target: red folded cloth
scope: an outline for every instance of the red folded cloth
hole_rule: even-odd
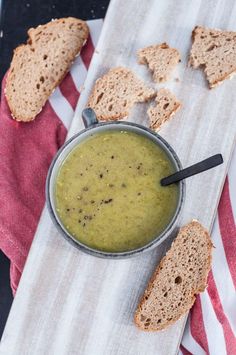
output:
[[[48,102],[42,111],[33,122],[29,123],[18,122],[12,119],[4,94],[5,82],[5,77],[2,84],[2,93],[0,111],[0,130],[1,134],[0,145],[0,206],[1,210],[0,217],[0,247],[11,261],[10,278],[13,292],[15,292],[27,257],[45,200],[44,193],[46,176],[50,164],[59,147],[63,144],[67,132],[63,124],[57,116]]]

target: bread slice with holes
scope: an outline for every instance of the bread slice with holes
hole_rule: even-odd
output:
[[[33,120],[41,110],[50,95],[54,89],[62,80],[68,71],[75,58],[80,52],[88,37],[89,33],[87,24],[83,21],[75,18],[70,17],[52,21],[44,25],[29,29],[28,34],[29,37],[27,43],[16,48],[13,57],[7,77],[5,94],[13,117],[17,120],[27,122]]]
[[[180,55],[177,49],[169,47],[168,43],[161,43],[163,44],[149,46],[138,51],[138,62],[141,64],[146,64],[153,74],[153,78],[155,82],[160,83],[158,82],[163,82],[169,79],[171,73],[176,66],[180,61]]]
[[[117,120],[127,116],[135,103],[148,101],[156,95],[156,91],[149,87],[133,73],[130,69],[123,67],[116,67],[111,69],[103,76],[97,80],[89,98],[87,106],[94,110],[99,120]]]
[[[236,72],[236,32],[205,28],[206,27],[196,26],[192,33],[192,46],[190,54],[189,64],[194,68],[204,67],[204,71],[210,88],[217,86],[222,83],[226,79],[231,78]]]
[[[159,90],[155,99],[155,106],[151,106],[148,110],[148,115],[150,119],[150,128],[151,128],[156,131],[159,131],[164,123],[170,119],[180,108],[181,104],[177,99],[174,94],[173,94],[168,90],[163,88]]]
[[[211,267],[212,251],[213,245],[207,231],[198,221],[194,220],[180,229],[180,230],[170,249],[160,263],[153,275],[139,305],[135,314],[135,323],[140,329],[148,331],[158,331],[166,328],[175,322],[190,310],[194,303],[197,294],[204,291],[207,285],[207,278]]]

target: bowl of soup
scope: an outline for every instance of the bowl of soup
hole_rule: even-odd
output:
[[[151,130],[135,123],[121,121],[97,123],[93,111],[91,115],[87,115],[85,124],[86,128],[68,140],[58,152],[52,163],[48,174],[46,188],[46,201],[52,219],[61,234],[76,247],[83,251],[99,257],[122,258],[136,255],[157,246],[174,230],[183,205],[185,186],[183,181],[169,186],[161,186],[160,180],[182,168],[179,158],[169,144],[160,136]]]

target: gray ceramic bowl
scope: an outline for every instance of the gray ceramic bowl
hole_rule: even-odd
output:
[[[178,202],[174,216],[161,234],[157,235],[151,242],[140,248],[123,252],[106,252],[94,249],[82,243],[76,239],[66,230],[57,214],[55,206],[55,183],[59,169],[62,163],[74,147],[87,138],[92,134],[98,133],[105,130],[125,130],[132,131],[145,136],[149,138],[165,151],[172,162],[176,171],[177,171],[183,168],[176,153],[164,139],[153,131],[143,126],[134,123],[117,121],[113,122],[98,123],[93,110],[89,109],[85,109],[83,112],[83,118],[86,128],[74,136],[65,143],[58,152],[53,160],[48,173],[46,185],[46,202],[52,220],[62,236],[80,250],[98,257],[109,258],[124,258],[134,256],[149,250],[157,246],[167,238],[175,228],[183,206],[185,191],[185,184],[183,180],[179,184],[179,195]]]

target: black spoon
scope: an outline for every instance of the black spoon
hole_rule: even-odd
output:
[[[191,166],[181,170],[167,177],[163,178],[160,182],[162,186],[166,186],[180,181],[191,176],[195,175],[215,167],[223,163],[223,158],[221,154],[216,154],[206,159]]]

